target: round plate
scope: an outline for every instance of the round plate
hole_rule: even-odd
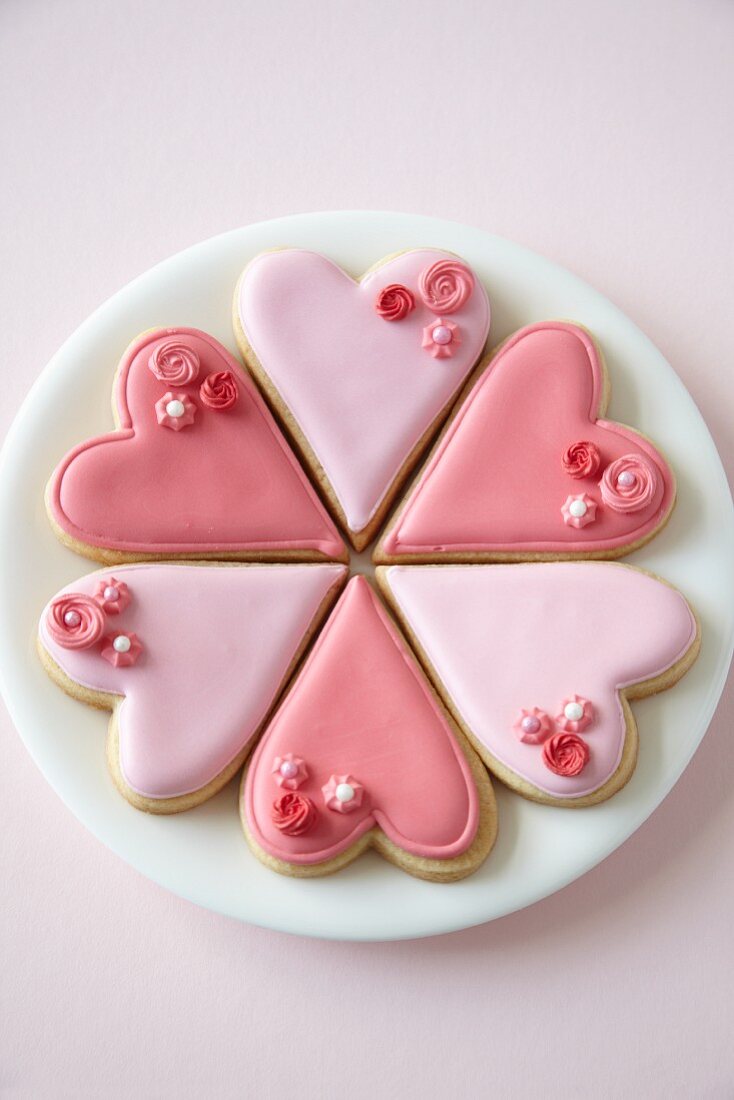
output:
[[[540,899],[586,872],[625,840],[659,804],[681,774],[705,732],[725,683],[734,637],[734,512],[722,465],[703,420],[679,379],[648,339],[606,299],[569,273],[512,243],[468,227],[423,217],[373,212],[339,212],[293,216],[233,231],[195,246],[148,271],[99,308],[59,350],[33,387],[7,438],[0,468],[0,525],[7,534],[0,547],[0,669],[8,708],[34,760],[73,813],[115,852],[157,883],[210,909],[271,928],[329,938],[386,939],[422,936],[459,929],[496,918]],[[613,392],[608,416],[639,428],[663,449],[678,476],[679,500],[669,525],[647,547],[627,558],[677,585],[697,609],[704,633],[700,660],[671,691],[634,704],[640,731],[640,760],[630,783],[608,803],[576,813],[531,803],[497,785],[500,827],[496,848],[479,872],[458,884],[438,885],[412,879],[371,853],[331,878],[303,882],[276,875],[257,863],[245,844],[238,820],[236,782],[194,812],[164,817],[147,816],[132,809],[114,788],[105,764],[106,716],[65,697],[48,679],[35,655],[36,619],[49,594],[95,566],[64,549],[54,538],[44,512],[43,491],[46,479],[64,452],[83,438],[111,429],[110,388],[118,357],[135,334],[155,326],[194,325],[206,330],[235,351],[230,317],[232,292],[241,269],[259,251],[280,246],[297,246],[323,251],[356,275],[388,253],[423,245],[455,251],[485,280],[493,306],[492,343],[497,343],[518,327],[547,318],[572,319],[590,328],[599,341],[608,363]]]

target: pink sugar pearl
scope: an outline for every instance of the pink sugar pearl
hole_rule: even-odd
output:
[[[522,728],[525,733],[537,733],[540,728],[540,722],[538,718],[534,716],[527,716],[521,721]]]
[[[104,599],[111,601],[116,601],[119,597],[119,591],[116,587],[112,586],[107,586],[104,590]]]
[[[445,326],[438,326],[432,330],[432,338],[435,343],[439,345],[448,345],[452,340],[452,334],[449,328]]]
[[[633,474],[629,471],[624,471],[618,476],[617,483],[623,487],[631,487],[634,483],[635,479]]]
[[[283,778],[288,779],[294,778],[298,772],[298,768],[296,764],[290,761],[284,761],[280,766],[280,773]]]
[[[64,622],[68,627],[73,628],[78,627],[81,622],[81,617],[78,611],[70,610],[64,614]]]

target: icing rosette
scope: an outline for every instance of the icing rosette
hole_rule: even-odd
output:
[[[424,327],[423,332],[422,347],[430,351],[434,358],[450,358],[454,353],[454,349],[461,344],[458,327],[455,323],[440,317]]]
[[[229,409],[235,404],[239,396],[236,382],[231,371],[220,371],[209,374],[200,387],[199,394],[202,404],[211,409],[218,411]]]
[[[130,595],[128,585],[112,577],[98,581],[93,597],[106,614],[113,615],[121,613],[130,603]]]
[[[196,404],[184,393],[168,392],[155,403],[155,409],[157,421],[160,426],[168,427],[177,432],[186,427],[193,424],[197,409]]]
[[[322,793],[326,804],[329,809],[339,813],[348,813],[357,809],[361,806],[364,796],[364,786],[347,773],[342,775],[332,775],[329,780],[322,788]]]
[[[419,291],[426,306],[436,314],[454,313],[466,303],[471,295],[474,287],[474,276],[464,264],[454,260],[440,260],[423,270],[419,277]]]
[[[601,459],[599,449],[594,443],[586,441],[578,441],[567,447],[562,456],[562,464],[564,472],[571,477],[577,479],[593,476],[598,471]]]
[[[151,355],[148,364],[150,370],[159,381],[172,386],[183,386],[192,382],[198,377],[200,365],[199,357],[191,347],[179,340],[171,339],[157,346]]]
[[[588,762],[590,753],[587,745],[577,734],[570,732],[562,732],[554,735],[543,745],[543,761],[548,768],[559,776],[572,777],[577,776],[584,768]]]
[[[616,512],[625,513],[642,510],[652,503],[658,490],[659,478],[656,469],[640,455],[624,455],[605,468],[600,483],[602,498],[605,504]]]
[[[119,633],[107,635],[103,640],[101,652],[101,656],[115,667],[127,667],[135,664],[143,650],[142,644],[135,633]]]
[[[406,287],[400,284],[390,284],[381,290],[374,307],[381,318],[390,321],[399,321],[408,315],[415,307],[415,300],[411,291]]]
[[[272,822],[277,829],[289,836],[300,836],[307,832],[314,824],[318,816],[318,812],[312,800],[306,796],[293,791],[288,791],[274,801],[272,811]]]
[[[580,529],[593,522],[596,517],[597,503],[586,493],[575,495],[569,495],[561,508],[564,521],[567,525]]]
[[[46,619],[46,625],[50,638],[59,645],[67,649],[76,650],[89,648],[99,640],[105,628],[105,615],[96,600],[85,595],[73,593],[56,599],[50,605]]]
[[[546,712],[536,706],[530,709],[522,708],[519,713],[513,726],[520,741],[524,743],[537,745],[543,743],[552,732],[552,720]]]
[[[590,726],[594,718],[594,711],[593,704],[587,699],[575,693],[564,700],[561,712],[556,718],[556,724],[559,730],[577,733],[584,731]]]
[[[280,786],[292,790],[297,789],[308,777],[308,770],[303,759],[290,752],[274,757],[272,772],[275,782]]]

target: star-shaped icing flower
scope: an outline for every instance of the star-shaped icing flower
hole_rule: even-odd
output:
[[[594,718],[594,710],[592,702],[577,694],[573,694],[564,700],[561,713],[556,718],[556,723],[559,729],[569,732],[578,733],[587,729],[591,724]]]
[[[127,584],[119,581],[113,576],[99,581],[95,590],[94,597],[96,601],[107,614],[114,615],[121,613],[130,603],[130,596]]]
[[[582,528],[594,521],[596,517],[597,505],[596,501],[586,493],[575,495],[569,495],[562,506],[561,510],[565,524],[577,528]]]
[[[169,391],[155,403],[155,409],[158,424],[178,431],[187,426],[193,424],[197,409],[196,405],[187,394]]]
[[[453,322],[443,318],[437,317],[424,327],[423,332],[422,347],[430,351],[435,358],[448,358],[452,356],[456,347],[461,343],[458,326]]]
[[[135,633],[121,633],[111,634],[102,639],[101,656],[115,667],[127,667],[135,664],[143,650],[143,646]]]
[[[542,744],[553,730],[552,719],[545,711],[537,707],[529,709],[521,708],[513,726],[520,741],[529,744]]]
[[[290,752],[275,757],[271,769],[276,783],[280,786],[294,791],[308,778],[308,772],[304,760]]]
[[[342,775],[332,775],[327,783],[322,786],[322,793],[327,807],[335,812],[344,813],[352,812],[361,806],[364,795],[364,786],[347,773]]]

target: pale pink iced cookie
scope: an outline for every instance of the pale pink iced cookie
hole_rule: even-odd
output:
[[[246,266],[235,291],[234,328],[243,356],[319,483],[331,509],[358,551],[374,537],[406,476],[414,466],[484,348],[491,318],[486,290],[466,264],[450,253],[427,249],[404,252],[380,262],[357,281],[324,256],[297,248],[263,253]]]
[[[137,338],[124,353],[115,377],[112,406],[118,430],[89,439],[66,454],[49,481],[46,496],[47,510],[57,536],[78,553],[108,563],[181,557],[250,560],[347,560],[346,547],[251,379],[229,352],[209,335],[190,327],[151,330]]]
[[[628,781],[636,764],[638,737],[630,701],[671,687],[689,668],[699,652],[699,624],[681,593],[646,572],[615,563],[576,562],[493,565],[393,566],[377,570],[380,585],[453,716],[493,774],[522,795],[537,801],[572,807],[588,806],[610,797]]]
[[[92,706],[111,710],[107,756],[113,779],[124,796],[137,808],[160,814],[186,810],[215,794],[239,768],[306,646],[330,607],[346,577],[346,567],[335,564],[148,564],[119,567],[87,575],[67,586],[44,608],[39,625],[38,652],[49,675],[70,695]]]
[[[543,560],[578,557],[618,558],[651,539],[667,520],[675,501],[675,481],[667,462],[648,440],[628,427],[603,419],[608,397],[604,365],[592,337],[580,326],[554,321],[531,325],[509,338],[483,368],[467,392],[376,548],[375,561],[384,562]]]
[[[249,846],[261,861],[280,873],[303,877],[327,874],[342,868],[370,846],[410,874],[437,881],[451,881],[468,875],[480,865],[492,847],[496,832],[496,810],[492,789],[481,763],[449,718],[390,616],[364,576],[351,579],[285,698],[269,724],[247,768],[241,792],[241,816]]]

